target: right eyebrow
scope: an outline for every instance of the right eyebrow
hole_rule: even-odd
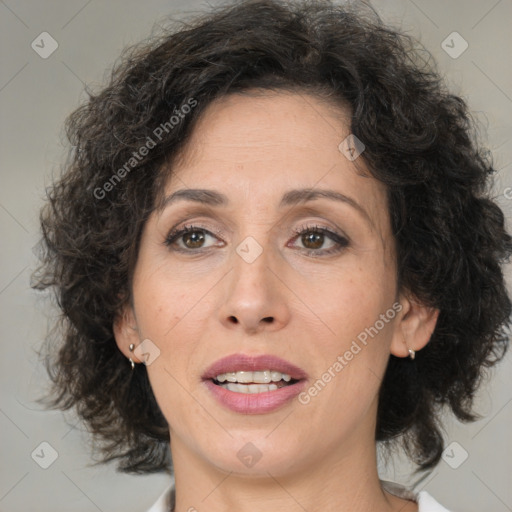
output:
[[[215,191],[204,189],[182,189],[176,191],[164,198],[159,209],[162,210],[176,202],[185,200],[197,202],[213,206],[225,206],[229,203],[227,196],[221,193]]]

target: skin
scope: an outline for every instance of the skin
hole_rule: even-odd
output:
[[[161,352],[147,369],[154,395],[169,424],[176,483],[176,511],[205,510],[216,512],[235,509],[241,512],[293,511],[416,511],[417,505],[382,491],[376,470],[375,433],[378,391],[390,354],[407,358],[409,349],[422,350],[435,327],[438,311],[427,308],[396,288],[396,257],[384,186],[365,172],[362,158],[351,163],[337,147],[348,134],[348,112],[306,93],[256,93],[228,96],[211,104],[205,111],[165,187],[165,196],[182,189],[208,189],[227,195],[227,206],[206,206],[190,200],[177,201],[153,212],[144,229],[133,282],[133,304],[118,317],[114,329],[120,351],[140,362],[127,347],[149,338]],[[346,351],[358,336],[399,300],[402,310],[314,397],[305,406],[296,399],[270,413],[250,415],[238,414],[220,405],[203,385],[201,373],[217,359],[234,353],[278,355],[307,371],[310,386]],[[278,205],[284,193],[300,187],[336,191],[355,200],[360,209],[348,203],[322,198],[282,208]],[[293,231],[318,227],[332,230],[349,240],[338,252],[325,253],[338,245],[327,236],[312,242]],[[235,249],[250,235],[264,251],[251,264],[243,260]],[[182,236],[170,246],[164,243],[171,229],[196,224],[205,241]],[[239,460],[236,453],[250,441],[261,453],[261,459],[249,469]]]

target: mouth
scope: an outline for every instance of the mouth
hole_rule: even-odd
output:
[[[260,414],[272,412],[288,403],[296,397],[306,385],[307,377],[305,371],[289,362],[275,356],[269,355],[251,356],[240,354],[235,354],[219,360],[209,367],[203,375],[202,379],[207,389],[216,400],[223,406],[235,412],[245,414]]]
[[[233,354],[217,361],[210,366],[202,375],[203,380],[212,380],[215,384],[222,385],[228,383],[248,385],[246,384],[262,385],[282,387],[299,380],[306,379],[307,375],[305,371],[297,366],[281,358],[269,354],[256,356],[251,356],[243,354]]]
[[[293,385],[301,380],[292,378],[289,374],[284,373],[274,370],[267,369],[260,371],[240,371],[223,373],[212,379],[211,379],[214,384],[233,392],[248,394],[262,393],[276,390],[284,387]]]

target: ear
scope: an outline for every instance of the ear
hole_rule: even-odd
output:
[[[397,318],[397,327],[394,334],[390,350],[392,354],[398,357],[409,357],[409,348],[417,352],[426,346],[430,339],[435,328],[439,314],[439,309],[426,306],[411,296],[401,295],[399,302],[403,306]]]
[[[132,343],[136,348],[140,343],[138,328],[134,312],[132,306],[127,305],[116,317],[113,324],[113,331],[117,346],[125,356],[125,357],[130,358],[137,363],[142,362],[134,355],[134,351],[130,351],[129,347]]]

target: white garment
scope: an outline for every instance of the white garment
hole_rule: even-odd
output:
[[[417,494],[393,482],[381,481],[383,489],[392,494],[401,498],[413,500],[417,502],[418,506],[418,512],[450,512],[442,506],[431,496],[426,491],[422,491]],[[159,498],[157,501],[147,512],[169,512],[174,506],[174,487],[172,484]]]

